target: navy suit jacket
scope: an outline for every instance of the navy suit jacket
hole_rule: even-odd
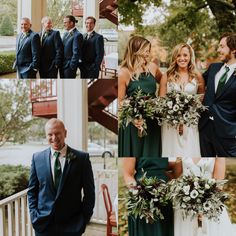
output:
[[[207,71],[202,75],[207,82],[207,87],[204,98],[203,104],[208,107],[208,110],[202,113],[201,117],[199,125],[200,132],[208,122],[211,122],[208,117],[212,116],[214,120],[213,123],[214,124],[216,133],[218,137],[227,138],[236,138],[236,76],[234,71],[233,75],[228,79],[221,92],[217,95],[215,93],[215,76],[220,69],[223,65],[223,63],[215,63],[211,64]]]
[[[64,48],[64,52],[63,69],[70,67],[71,70],[77,70],[79,62],[81,59],[82,50],[83,42],[83,35],[75,28],[63,41]]]
[[[49,30],[47,37],[43,40],[41,42],[41,48],[40,67],[39,71],[41,79],[42,78],[57,78],[57,74],[58,70],[62,65],[63,55],[63,46],[59,31],[51,30],[50,32]],[[42,32],[40,32],[40,38],[42,38]]]
[[[84,42],[82,52],[82,64],[81,66],[82,70],[83,70],[88,73],[94,70],[97,75],[99,74],[100,66],[102,62],[104,55],[104,41],[103,36],[93,31],[90,36],[89,39],[86,40],[85,38]],[[87,34],[84,34],[84,37],[86,37]]]
[[[16,60],[13,66],[13,67],[17,68],[20,74],[25,78],[31,78],[32,73],[36,75],[36,72],[33,71],[39,69],[40,53],[40,40],[39,35],[31,30],[29,31],[28,31],[27,35],[23,40],[21,44],[20,45],[20,40],[22,33],[18,35],[17,39],[16,52]]]
[[[82,234],[93,213],[93,211],[95,200],[94,179],[90,161],[89,160],[89,154],[84,152],[78,151],[68,147],[67,152],[67,156],[61,180],[57,192],[55,190],[52,176],[51,163],[51,153],[50,148],[33,155],[29,182],[28,199],[31,221],[35,231],[40,233],[47,232],[47,227],[57,224],[61,229],[61,233],[75,233]],[[81,193],[82,189],[84,194]]]

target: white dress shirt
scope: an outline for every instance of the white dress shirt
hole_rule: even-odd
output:
[[[227,78],[225,82],[226,83],[234,72],[236,68],[236,63],[229,65],[228,65],[225,63],[221,68],[217,74],[216,73],[215,80],[215,92],[216,92],[218,85],[220,79],[225,72],[226,70],[225,66],[226,68],[226,66],[229,67],[230,70],[229,70],[227,74]]]
[[[51,148],[51,167],[53,179],[54,182],[54,167],[56,159],[56,157],[54,155],[55,152],[60,152],[59,161],[60,161],[62,173],[63,173],[64,168],[66,159],[67,147],[67,145],[66,145],[59,151],[57,151]]]

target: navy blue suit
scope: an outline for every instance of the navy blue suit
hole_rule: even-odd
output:
[[[215,76],[220,69],[223,65],[223,63],[215,63],[211,64],[207,71],[202,75],[207,82],[207,87],[203,103],[209,109],[202,114],[199,122],[201,153],[202,156],[208,156],[215,157],[213,156],[229,157],[236,156],[236,78],[235,73],[230,77],[219,94],[216,95],[215,90]]]
[[[60,77],[63,78],[74,78],[76,77],[76,73],[79,63],[79,62],[81,59],[82,50],[83,42],[83,35],[75,28],[72,32],[67,35],[65,39],[63,39],[64,51],[63,67],[61,68],[60,73]]]
[[[42,32],[40,33],[41,43],[41,49],[40,66],[39,71],[41,79],[42,78],[57,78],[58,73],[58,69],[62,66],[63,54],[63,46],[59,31],[51,30],[50,30],[45,38],[42,39]]]
[[[67,150],[67,156],[61,180],[57,192],[55,189],[52,176],[51,163],[51,153],[50,148],[33,155],[29,183],[28,198],[31,220],[36,236],[50,236],[59,235],[63,236],[76,235],[80,235],[84,232],[86,225],[89,221],[93,213],[95,201],[94,179],[90,161],[89,160],[89,154],[84,152],[78,151],[68,147]],[[81,189],[83,189],[84,196],[82,197]]]
[[[90,36],[89,39],[85,39],[84,42],[82,50],[82,62],[80,66],[81,74],[81,78],[98,78],[101,64],[104,56],[104,41],[103,36],[93,31]],[[84,33],[84,37],[88,36]]]
[[[13,66],[15,68],[17,68],[19,75],[20,78],[36,78],[36,73],[39,68],[40,54],[40,39],[39,35],[31,30],[27,32],[27,36],[23,39],[21,43],[20,43],[22,35],[22,33],[18,35],[17,39],[16,52],[16,60]]]

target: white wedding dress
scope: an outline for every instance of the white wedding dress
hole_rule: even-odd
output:
[[[200,150],[199,137],[198,126],[194,126],[188,127],[184,125],[183,130],[183,134],[179,136],[179,133],[177,129],[166,125],[165,123],[162,127],[162,156],[165,157],[201,157]],[[198,86],[196,79],[194,79],[190,82],[188,82],[182,89],[179,84],[172,82],[167,83],[167,93],[176,90],[180,92],[184,92],[190,94],[197,94]]]
[[[225,207],[222,213],[219,217],[220,219],[218,223],[212,220],[209,220],[203,216],[202,223],[202,227],[198,227],[197,217],[191,220],[191,217],[187,217],[184,221],[181,212],[181,210],[175,209],[174,214],[174,236],[231,236],[236,235],[236,232],[233,231],[233,228],[228,215]],[[195,164],[191,158],[186,158],[182,160],[183,166],[183,174],[185,175],[190,173],[190,171],[194,174],[199,176],[201,172],[200,169],[204,170],[204,176],[207,177],[212,178],[213,170],[214,170],[215,158],[201,158],[198,163]]]

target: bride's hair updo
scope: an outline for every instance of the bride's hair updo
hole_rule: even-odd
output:
[[[188,65],[189,81],[190,81],[197,76],[196,70],[195,57],[194,51],[190,45],[185,43],[181,43],[181,44],[176,45],[172,52],[171,62],[169,67],[167,71],[167,80],[170,81],[175,82],[179,80],[180,76],[178,72],[178,69],[177,58],[183,48],[188,48],[190,55],[190,61]]]
[[[128,69],[131,74],[131,78],[134,79],[138,79],[138,78],[140,74],[140,68],[141,68],[145,71],[143,72],[148,72],[147,63],[145,59],[145,52],[148,47],[149,51],[151,49],[151,45],[150,41],[149,41],[143,37],[139,36],[133,36],[128,42],[128,43],[127,47],[125,51],[124,58],[121,64],[121,67],[125,67]]]

